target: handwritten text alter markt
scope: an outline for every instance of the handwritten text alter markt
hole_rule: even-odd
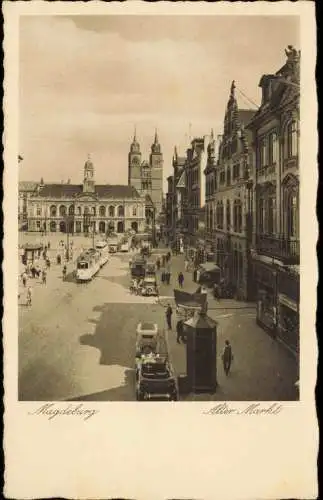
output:
[[[283,410],[283,406],[277,403],[273,403],[269,405],[263,405],[259,403],[254,403],[250,404],[245,408],[236,408],[230,407],[228,403],[224,402],[217,405],[203,412],[204,414],[213,415],[268,415],[277,415]]]
[[[100,411],[93,409],[84,407],[84,404],[70,404],[67,406],[59,406],[55,403],[46,403],[39,407],[34,411],[28,413],[31,415],[47,417],[48,420],[51,420],[57,417],[68,416],[81,418],[85,421],[96,415]]]

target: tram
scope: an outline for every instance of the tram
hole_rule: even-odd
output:
[[[94,277],[101,267],[100,262],[101,257],[99,251],[95,249],[89,249],[81,254],[78,258],[76,265],[76,281],[81,282],[91,281],[93,277]]]
[[[106,264],[109,260],[109,246],[107,242],[108,241],[103,240],[96,242],[96,249],[100,254],[100,267],[101,267]]]

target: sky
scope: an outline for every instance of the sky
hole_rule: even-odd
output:
[[[82,182],[84,164],[89,153],[95,166],[96,183],[127,184],[128,153],[135,125],[143,159],[148,158],[156,127],[164,156],[164,190],[167,176],[172,174],[172,156],[176,144],[180,155],[184,155],[191,137],[207,135],[213,127],[215,135],[222,133],[224,114],[230,91],[231,81],[236,80],[238,107],[256,109],[243,95],[259,105],[261,94],[258,85],[262,74],[276,72],[286,61],[284,50],[290,43],[300,50],[298,16],[126,16],[110,15],[106,16],[26,16],[20,18],[19,71],[19,152],[24,159],[20,166],[20,180],[39,180],[42,176],[45,182]]]

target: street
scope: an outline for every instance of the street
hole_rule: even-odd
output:
[[[129,291],[129,254],[114,254],[92,282],[77,285],[72,277],[73,263],[68,263],[67,281],[62,280],[61,266],[52,265],[47,278],[47,284],[43,285],[37,280],[31,280],[33,289],[33,302],[31,307],[25,306],[25,291],[20,283],[19,316],[19,399],[26,401],[90,400],[95,401],[135,401],[134,365],[136,328],[139,321],[146,320],[156,322],[160,328],[165,327],[165,307],[169,302],[173,306],[173,290],[176,286],[177,273],[184,270],[184,257],[174,255],[171,260],[172,272],[171,284],[160,286],[160,302],[152,297],[142,297],[131,295]],[[218,359],[218,391],[212,395],[190,395],[184,400],[234,400],[239,401],[260,400],[292,400],[297,398],[294,385],[299,376],[295,359],[278,343],[272,340],[255,322],[255,308],[253,304],[247,304],[231,300],[216,301],[209,296],[209,315],[218,321],[217,355]],[[185,346],[177,343],[175,330],[176,316],[174,307],[173,330],[167,333],[171,357],[176,373],[184,373],[186,369]],[[224,374],[220,359],[224,341],[228,338],[233,346],[234,360],[231,373],[227,378]],[[185,273],[184,290],[192,292],[198,287],[192,282],[191,273]]]

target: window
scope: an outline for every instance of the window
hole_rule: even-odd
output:
[[[225,182],[225,172],[226,171],[222,170],[220,172],[220,184],[224,184]]]
[[[89,207],[85,206],[87,207],[84,207],[84,215],[89,215]]]
[[[298,155],[298,140],[297,125],[296,121],[293,121],[287,125],[287,157],[290,158]]]
[[[223,229],[224,221],[224,217],[223,202],[218,202],[217,209],[217,225],[219,229]]]
[[[40,230],[41,225],[40,221],[36,221],[36,226],[37,230]]]
[[[69,208],[69,215],[74,215],[74,205],[71,205]]]
[[[276,199],[274,195],[270,195],[268,198],[268,208],[267,221],[268,225],[267,229],[267,233],[271,235],[275,233],[276,226],[275,222],[276,216]]]
[[[287,194],[287,227],[288,237],[291,238],[297,238],[298,236],[298,203],[297,194],[294,190],[293,192]]]
[[[109,217],[114,217],[115,215],[115,207],[113,206],[109,206]]]
[[[264,232],[265,224],[264,226],[265,220],[265,202],[264,198],[260,198],[259,201],[259,220],[258,229],[260,234],[264,233]]]
[[[269,134],[268,141],[268,165],[272,165],[278,162],[278,140],[276,132],[271,132],[273,133]]]
[[[137,216],[137,207],[133,207],[132,210],[132,216],[135,216],[133,217]]]
[[[52,217],[56,217],[57,213],[57,207],[54,205],[53,204],[50,208],[50,216]]]
[[[59,209],[59,215],[62,217],[66,216],[66,207],[63,205],[61,205]]]
[[[233,219],[234,217],[233,224],[234,232],[241,233],[242,229],[242,204],[240,200],[235,200],[234,204],[233,213]]]
[[[227,169],[227,185],[230,185],[231,183],[231,170],[229,166]]]
[[[92,207],[91,211],[92,215],[96,216],[96,207]]]
[[[229,231],[231,228],[231,207],[230,202],[231,201],[227,200],[226,209],[226,216],[227,230]]]
[[[238,179],[240,176],[240,165],[241,164],[237,163],[233,165],[233,179]]]
[[[77,209],[78,215],[81,215],[82,211],[80,206],[78,206]]]
[[[100,206],[99,209],[99,213],[101,217],[105,217],[106,213],[106,207],[104,206]]]
[[[41,206],[37,205],[36,210],[36,214],[37,216],[41,216]]]
[[[118,217],[124,217],[124,208],[123,206],[119,206],[117,210],[118,213]]]
[[[266,138],[262,138],[260,142],[259,151],[260,167],[263,167],[267,165],[267,147]]]

